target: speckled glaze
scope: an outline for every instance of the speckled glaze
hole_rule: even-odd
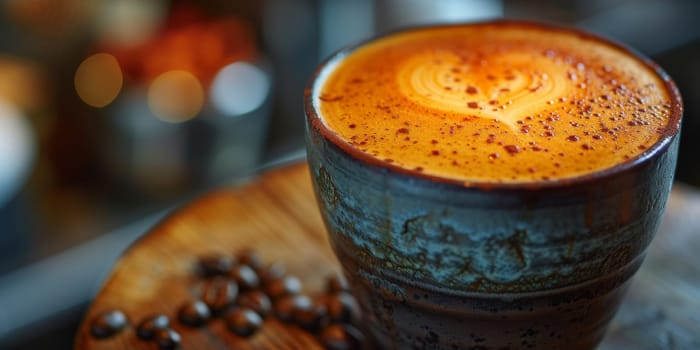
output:
[[[362,154],[338,138],[323,126],[311,102],[312,85],[306,90],[307,150],[316,196],[334,249],[368,317],[368,326],[382,349],[592,349],[601,340],[608,322],[614,314],[630,278],[640,266],[646,249],[657,229],[670,191],[677,157],[678,135],[682,110],[680,97],[674,85],[660,69],[644,58],[639,58],[660,72],[673,98],[673,113],[668,129],[656,144],[640,156],[601,172],[569,179],[523,184],[464,184],[395,167]],[[354,48],[347,48],[325,62],[340,59]]]

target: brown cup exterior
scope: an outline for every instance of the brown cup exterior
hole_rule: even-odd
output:
[[[645,251],[658,228],[671,187],[676,163],[682,106],[680,96],[674,84],[662,70],[647,59],[622,47],[658,72],[672,97],[671,116],[667,129],[656,144],[637,157],[608,169],[576,178],[518,184],[478,183],[468,184],[411,171],[381,161],[359,152],[324,126],[312,102],[312,91],[320,72],[332,62],[340,59],[357,46],[342,50],[320,66],[305,93],[307,132],[307,154],[316,197],[335,252],[366,316],[366,325],[382,349],[591,349],[602,340],[606,327],[616,311],[630,279],[642,263]],[[538,24],[516,22],[522,25],[543,26]],[[551,30],[570,30],[552,26]]]

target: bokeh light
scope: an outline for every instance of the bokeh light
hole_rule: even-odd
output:
[[[151,83],[148,90],[148,103],[151,110],[156,117],[164,121],[176,123],[185,121],[194,117],[201,111],[204,101],[204,92],[199,79],[189,72],[181,70],[172,70],[164,73],[155,78]]]
[[[97,15],[93,17],[94,25],[102,42],[109,45],[124,48],[132,48],[146,43],[153,38],[162,27],[166,17],[169,3],[167,0],[151,0],[147,1],[135,0],[113,0],[111,1],[102,1],[97,11]]]
[[[270,87],[270,83],[266,73],[256,66],[246,62],[236,62],[226,66],[219,71],[213,80],[210,92],[211,96],[211,102],[219,111],[228,116],[236,116],[248,113],[260,107],[264,102],[269,93]]]
[[[2,166],[0,166],[0,208],[18,192],[27,179],[35,157],[36,141],[32,126],[26,118],[17,107],[1,98],[0,99],[0,160],[2,160]]]
[[[0,97],[8,102],[17,106],[20,110],[31,111],[39,109],[46,105],[47,95],[45,77],[41,68],[35,63],[16,57],[0,55]]]
[[[80,98],[87,104],[94,107],[101,108],[111,103],[118,95],[122,87],[123,81],[123,76],[118,61],[114,56],[104,53],[98,53],[87,58],[80,64],[75,74],[75,89]]]

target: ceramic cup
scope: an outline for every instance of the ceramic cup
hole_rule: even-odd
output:
[[[312,92],[321,72],[361,45],[342,50],[320,65],[305,93],[308,159],[317,200],[335,252],[364,311],[367,327],[381,349],[592,349],[601,341],[607,325],[615,313],[631,278],[642,262],[646,250],[658,227],[671,187],[676,163],[682,105],[676,87],[663,71],[647,59],[638,58],[663,76],[673,104],[669,126],[658,142],[637,158],[602,171],[574,178],[527,184],[487,184],[467,186],[456,181],[431,177],[382,162],[357,151],[325,127],[312,102]]]

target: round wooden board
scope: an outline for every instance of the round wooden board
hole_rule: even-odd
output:
[[[186,301],[193,299],[200,279],[194,275],[197,258],[208,253],[231,254],[248,247],[256,249],[266,262],[282,261],[290,273],[301,278],[306,292],[315,293],[322,290],[325,276],[339,272],[339,267],[330,249],[316,203],[313,199],[309,174],[305,165],[300,164],[270,172],[252,184],[211,193],[171,215],[129,249],[116,264],[111,275],[93,302],[77,334],[75,349],[157,349],[156,344],[137,339],[133,325],[151,314],[162,313],[174,319],[177,307]],[[174,321],[172,327],[182,335],[182,349],[323,349],[314,337],[307,332],[269,317],[260,332],[248,339],[240,338],[228,332],[222,320],[216,318],[203,328],[189,328]],[[90,336],[89,324],[95,315],[110,308],[123,310],[133,326],[110,339],[95,339]]]
[[[137,339],[133,326],[111,339],[97,340],[90,336],[89,322],[96,314],[109,309],[122,309],[133,324],[154,313],[163,313],[173,318],[180,304],[195,297],[199,279],[192,273],[198,257],[209,252],[231,254],[246,248],[255,248],[267,262],[280,261],[286,264],[290,273],[302,278],[306,292],[313,293],[321,291],[325,276],[339,272],[339,266],[330,248],[313,194],[308,168],[305,164],[296,164],[268,172],[247,185],[219,190],[203,197],[171,215],[129,249],[116,264],[111,275],[93,302],[76,336],[75,349],[85,350],[120,349],[156,349],[156,345]],[[677,185],[672,194],[663,224],[649,251],[644,265],[635,278],[619,312],[599,350],[634,349],[638,350],[679,349],[700,349],[700,298],[700,234],[700,192]],[[268,317],[261,331],[250,339],[239,338],[227,331],[221,320],[214,320],[201,329],[187,328],[173,321],[174,328],[182,335],[182,349],[322,349],[311,334]]]

